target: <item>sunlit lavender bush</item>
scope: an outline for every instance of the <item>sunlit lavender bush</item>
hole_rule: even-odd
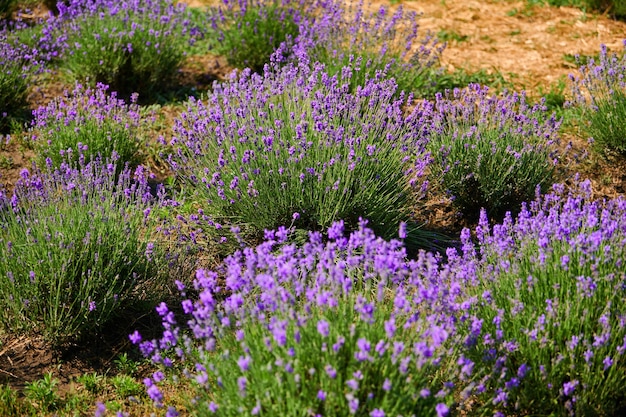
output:
[[[434,161],[431,167],[432,180],[438,184],[453,197],[454,204],[468,217],[477,218],[481,208],[485,208],[491,218],[499,218],[507,211],[516,211],[521,203],[534,198],[536,187],[540,186],[545,191],[551,184],[556,162],[555,144],[560,123],[554,116],[547,116],[541,103],[530,107],[526,102],[524,94],[508,93],[498,96],[490,94],[488,88],[474,84],[465,89],[458,89],[436,97],[434,123],[429,145]]]
[[[138,92],[142,101],[154,100],[171,86],[184,57],[185,43],[189,41],[190,31],[188,17],[184,3],[176,3],[171,0],[132,0],[124,1],[94,0],[85,1],[73,0],[67,6],[59,2],[59,16],[55,19],[65,22],[57,28],[61,35],[67,35],[67,48],[63,58],[62,67],[71,79],[82,82],[104,83],[125,97],[129,97],[133,92]]]
[[[490,228],[484,212],[476,232],[478,244],[476,251],[469,239],[469,231],[464,232],[464,274],[475,277],[466,288],[478,300],[471,311],[473,332],[468,340],[474,343],[476,366],[482,368],[473,374],[480,384],[478,392],[488,410],[502,412],[506,415],[621,415],[626,408],[626,356],[626,267],[624,263],[626,235],[626,200],[592,201],[589,182],[582,182],[578,190],[568,193],[563,186],[556,186],[553,193],[541,197],[525,206],[515,220],[508,215],[502,223]]]
[[[459,307],[455,301],[458,293],[441,284],[437,258],[423,251],[415,261],[407,263],[405,250],[397,239],[389,242],[377,237],[362,223],[358,230],[345,235],[343,221],[332,225],[326,244],[319,232],[310,232],[308,241],[301,247],[285,243],[289,230],[267,231],[265,242],[257,247],[240,250],[225,260],[222,268],[216,271],[197,270],[192,292],[198,296],[188,298],[186,290],[181,284],[182,308],[187,317],[185,326],[179,327],[173,312],[164,302],[157,308],[165,329],[162,339],[144,342],[137,331],[130,336],[144,355],[163,368],[145,381],[148,395],[156,402],[165,405],[159,386],[162,381],[184,368],[183,375],[192,381],[193,391],[187,408],[197,414],[296,416],[321,415],[348,416],[447,415],[453,402],[454,382],[464,370],[460,365],[443,370],[450,345],[459,344],[452,315]]]
[[[55,170],[50,163],[43,171],[24,169],[11,197],[0,193],[0,294],[4,305],[0,313],[0,325],[3,332],[40,332],[49,341],[59,343],[72,338],[88,335],[111,318],[136,295],[149,300],[151,296],[161,297],[163,293],[158,293],[163,275],[162,251],[150,239],[150,223],[151,199],[144,169],[139,166],[134,173],[125,169],[117,180],[115,163],[97,159],[87,164],[82,158],[80,166],[74,167],[64,164]],[[139,295],[141,287],[147,295]]]
[[[350,81],[350,90],[355,91],[357,86],[361,86],[378,72],[394,78],[398,85],[398,92],[414,93],[418,97],[431,96],[435,90],[437,76],[439,72],[439,58],[445,46],[430,34],[418,34],[418,17],[415,13],[405,12],[400,5],[393,14],[390,9],[382,6],[374,13],[367,13],[361,0],[358,4],[348,5],[343,1],[329,0],[317,2],[316,7],[308,13],[306,22],[301,26],[300,36],[294,48],[297,59],[312,64],[320,62],[326,66],[326,71],[331,75],[340,74],[345,66],[351,66],[354,74]]]
[[[229,64],[238,68],[249,68],[255,72],[262,73],[265,65],[270,63],[272,55],[278,50],[282,51],[275,57],[277,61],[281,62],[286,60],[290,54],[290,50],[299,32],[299,26],[302,22],[305,2],[301,0],[242,0],[238,1],[226,1],[211,15],[212,25],[218,37],[216,52],[226,57]]]
[[[581,125],[584,132],[590,137],[599,151],[615,151],[626,154],[626,82],[624,78],[626,74],[626,61],[623,54],[609,53],[605,45],[602,45],[597,63],[593,58],[580,68],[580,78],[572,75],[574,100],[581,110]]]
[[[207,214],[213,216],[215,221],[245,225],[258,233],[292,222],[292,213],[298,213],[297,228],[308,230],[324,230],[337,220],[345,220],[347,229],[356,229],[359,217],[369,218],[373,229],[383,236],[392,236],[401,221],[408,218],[412,204],[419,200],[425,186],[420,177],[428,160],[425,148],[425,132],[428,128],[427,110],[416,110],[409,114],[403,113],[404,97],[395,99],[396,86],[393,80],[370,79],[353,93],[347,88],[353,74],[351,66],[344,68],[341,75],[329,77],[322,65],[311,68],[303,66],[290,66],[264,76],[244,71],[239,78],[217,86],[206,101],[191,100],[187,111],[176,120],[173,144],[177,150],[169,159],[173,170],[188,189],[196,193],[195,197]]]
[[[115,150],[120,162],[117,166],[118,174],[123,169],[125,162],[135,166],[139,161],[139,152],[141,143],[140,128],[142,124],[139,107],[136,102],[136,95],[132,96],[130,105],[118,98],[116,92],[109,92],[108,86],[98,84],[94,89],[76,83],[73,91],[55,99],[46,106],[33,111],[34,118],[31,131],[33,142],[42,164],[48,158],[56,168],[64,162],[77,163],[80,157],[88,159],[99,156],[109,158]]]

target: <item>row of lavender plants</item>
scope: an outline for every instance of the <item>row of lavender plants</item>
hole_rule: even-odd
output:
[[[625,409],[624,351],[626,347],[624,244],[626,237],[626,202],[622,197],[609,201],[593,201],[588,180],[568,192],[561,184],[527,204],[515,218],[509,215],[501,223],[490,226],[484,211],[476,229],[461,232],[462,248],[448,249],[445,257],[424,251],[409,260],[402,240],[385,240],[376,236],[364,221],[350,234],[342,221],[333,223],[326,238],[318,232],[310,232],[306,244],[296,245],[289,240],[290,230],[267,231],[263,244],[238,250],[213,271],[198,269],[192,286],[178,285],[183,301],[175,310],[185,313],[177,316],[164,302],[157,309],[163,321],[163,337],[144,341],[138,331],[129,336],[145,356],[162,368],[144,381],[149,396],[171,416],[177,413],[160,391],[160,385],[184,375],[193,391],[184,407],[199,415],[320,415],[398,416],[403,415],[618,415]],[[407,237],[403,224],[398,236]]]
[[[418,78],[434,65],[438,43],[427,36],[416,45],[415,19],[383,10],[369,17],[333,2],[318,2],[315,9],[296,2],[227,3],[221,14],[211,15],[212,30],[195,28],[184,17],[185,9],[170,2],[94,2],[60,2],[58,14],[30,39],[43,46],[47,35],[59,46],[29,49],[10,34],[33,28],[5,29],[3,65],[23,65],[6,73],[24,75],[55,64],[76,76],[84,75],[80,62],[101,53],[98,63],[120,79],[93,78],[115,86],[77,87],[36,111],[30,134],[40,159],[31,170],[25,170],[12,195],[0,194],[0,289],[7,304],[1,317],[3,329],[43,332],[52,342],[93,333],[130,303],[163,298],[178,251],[166,243],[173,237],[186,246],[200,245],[205,233],[240,246],[252,236],[265,242],[235,251],[216,271],[197,270],[195,282],[178,281],[185,318],[175,316],[164,302],[157,308],[166,329],[161,340],[143,341],[137,332],[130,336],[142,353],[164,368],[145,381],[148,395],[160,406],[168,406],[158,385],[187,376],[194,392],[186,407],[199,414],[334,415],[402,415],[466,413],[612,415],[622,411],[624,330],[622,253],[624,201],[592,202],[586,182],[572,195],[557,187],[547,196],[558,157],[554,152],[559,122],[545,113],[545,106],[527,104],[524,94],[506,93],[498,98],[479,86],[436,95],[429,102],[410,94]],[[259,25],[274,18],[286,23],[273,28],[293,30],[275,45],[261,69],[243,71],[215,87],[205,99],[189,99],[187,111],[176,119],[169,161],[183,192],[176,196],[198,212],[181,212],[177,201],[165,199],[165,189],[151,189],[138,158],[147,121],[133,94],[130,104],[108,91],[118,89],[125,96],[143,85],[136,79],[127,90],[119,69],[138,71],[141,81],[172,77],[153,68],[157,60],[175,68],[184,35],[217,34],[227,43],[240,41],[229,29]],[[481,215],[474,246],[467,229],[461,235],[462,250],[449,249],[444,256],[423,251],[409,260],[404,245],[429,247],[433,241],[412,220],[431,191],[445,190],[465,216]],[[611,84],[607,97],[618,97],[621,61],[602,50],[601,63],[584,67],[577,85],[591,95],[578,94],[581,109],[602,116],[600,85]],[[370,49],[367,34],[377,33],[383,47]],[[490,229],[486,214],[504,221]],[[400,226],[401,241],[391,240]]]

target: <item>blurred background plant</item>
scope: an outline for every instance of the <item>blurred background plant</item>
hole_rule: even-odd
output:
[[[226,2],[211,14],[212,25],[217,39],[215,50],[218,54],[225,56],[229,64],[240,69],[250,68],[253,72],[262,73],[265,65],[270,63],[272,56],[275,62],[281,62],[286,61],[290,54],[293,43],[298,36],[306,2],[302,0],[245,0],[234,2]]]

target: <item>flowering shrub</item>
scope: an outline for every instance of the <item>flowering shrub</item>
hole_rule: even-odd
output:
[[[67,46],[62,66],[71,79],[79,81],[99,82],[110,86],[113,91],[118,91],[123,97],[129,97],[134,92],[139,93],[141,99],[145,101],[153,100],[171,84],[184,58],[184,49],[189,33],[187,16],[184,3],[175,3],[171,0],[130,0],[126,1],[94,0],[85,1],[74,0],[67,6],[59,2],[59,18],[65,23],[59,26],[61,33],[67,35]]]
[[[378,238],[362,223],[357,231],[344,236],[342,221],[332,225],[328,243],[323,243],[320,232],[311,232],[307,243],[300,247],[285,243],[288,230],[266,232],[266,241],[259,246],[238,251],[224,261],[223,269],[217,272],[198,270],[192,287],[198,298],[186,299],[186,288],[181,285],[182,307],[188,318],[185,328],[178,327],[173,313],[164,302],[156,309],[162,318],[165,330],[160,340],[142,341],[139,332],[130,335],[144,355],[164,368],[145,380],[148,394],[156,403],[164,403],[159,384],[170,375],[169,370],[184,368],[183,375],[195,382],[193,396],[188,409],[203,415],[216,412],[222,415],[357,415],[361,416],[408,415],[447,415],[452,402],[453,382],[461,370],[442,370],[449,344],[458,342],[450,313],[458,308],[447,287],[431,285],[439,280],[437,259],[423,251],[415,262],[405,263],[406,253],[399,240],[388,242]]]
[[[121,162],[117,168],[120,173],[124,163],[137,164],[140,145],[139,130],[141,123],[139,108],[136,102],[136,95],[132,97],[130,106],[117,97],[116,93],[107,94],[108,87],[99,83],[94,89],[77,84],[70,95],[67,91],[64,96],[56,98],[47,105],[34,111],[33,134],[34,144],[42,162],[49,158],[55,167],[60,166],[62,162],[67,161],[76,164],[80,156],[88,160],[99,155],[107,159],[115,151]]]
[[[416,13],[406,13],[400,5],[393,14],[383,6],[375,13],[368,14],[363,9],[363,2],[346,6],[346,2],[330,0],[319,2],[318,9],[309,13],[309,19],[301,27],[301,33],[295,48],[297,58],[312,65],[318,62],[323,63],[330,75],[341,74],[344,67],[350,66],[354,74],[350,80],[350,90],[354,91],[379,72],[395,79],[398,86],[398,93],[402,91],[414,93],[419,97],[431,95],[436,85],[439,57],[444,48],[431,34],[418,37],[418,22]]]
[[[244,71],[239,78],[216,87],[205,103],[191,99],[186,113],[176,120],[174,144],[177,149],[169,158],[173,170],[182,181],[192,189],[208,214],[218,221],[247,225],[258,233],[290,223],[294,212],[299,213],[298,227],[309,230],[325,229],[341,218],[349,229],[355,228],[359,217],[369,218],[374,229],[383,236],[389,236],[408,215],[410,205],[420,197],[420,176],[429,159],[424,150],[428,110],[416,110],[406,116],[403,110],[404,98],[394,99],[396,86],[393,80],[372,79],[351,94],[348,88],[353,72],[347,66],[340,76],[328,76],[321,64],[313,68],[290,65],[275,73],[266,73],[264,77]]]
[[[29,77],[32,73],[34,69],[34,63],[30,58],[28,49],[23,45],[10,39],[7,32],[0,30],[0,133],[7,133],[13,123],[26,119],[28,110],[28,89]]]
[[[261,73],[265,65],[270,63],[270,59],[277,49],[288,51],[290,45],[298,35],[303,5],[301,0],[245,0],[234,2],[224,1],[224,5],[212,17],[212,23],[217,33],[219,42],[216,49],[217,53],[226,57],[229,64],[239,68],[249,68],[255,72]],[[277,60],[283,60],[287,57],[277,56]]]
[[[602,45],[598,62],[592,59],[586,64],[580,67],[581,78],[572,76],[573,82],[573,93],[577,103],[582,108],[582,127],[586,134],[591,137],[597,149],[601,151],[609,150],[626,153],[626,97],[626,82],[623,78],[626,74],[626,62],[623,53],[621,57],[613,53],[608,52],[606,46]]]
[[[479,279],[467,288],[480,301],[474,304],[473,321],[477,323],[472,340],[476,343],[475,360],[483,362],[482,397],[489,406],[506,414],[581,415],[619,415],[626,405],[626,377],[623,371],[626,361],[625,277],[626,201],[622,198],[606,202],[591,201],[591,192],[587,181],[574,193],[566,194],[562,186],[556,187],[554,192],[525,205],[514,222],[510,216],[490,230],[484,212],[476,232],[479,244],[475,252],[468,233],[464,234],[466,252],[463,261],[466,266],[473,267]],[[478,371],[473,377],[482,377]]]
[[[490,96],[487,88],[474,84],[463,90],[456,89],[444,95],[437,95],[433,128],[429,148],[433,155],[434,162],[431,166],[431,173],[454,198],[454,202],[465,215],[477,217],[481,208],[485,208],[491,217],[500,217],[508,210],[517,210],[520,204],[533,198],[537,185],[544,189],[550,185],[556,160],[553,154],[553,146],[560,123],[554,117],[546,118],[543,114],[544,110],[541,105],[529,106],[523,94],[506,94],[501,97]]]
[[[24,170],[11,198],[0,192],[0,294],[5,304],[0,313],[0,324],[4,330],[15,332],[37,331],[42,333],[50,342],[60,342],[76,336],[86,335],[111,318],[141,285],[154,286],[146,293],[156,294],[162,265],[159,247],[145,238],[150,217],[150,196],[143,169],[139,167],[134,173],[125,169],[115,182],[115,163],[105,163],[98,159],[75,168],[65,164],[54,170],[50,164],[44,172]]]

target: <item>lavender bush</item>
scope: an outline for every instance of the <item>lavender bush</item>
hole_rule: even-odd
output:
[[[28,91],[29,77],[34,72],[35,62],[31,59],[28,48],[13,39],[10,38],[7,30],[0,30],[0,133],[7,133],[10,129],[12,124],[26,120],[28,111]]]
[[[321,64],[313,68],[290,65],[274,73],[266,73],[264,77],[245,70],[239,78],[215,87],[206,102],[191,100],[187,111],[176,120],[174,144],[176,152],[169,157],[172,168],[186,188],[196,193],[195,198],[215,221],[245,225],[260,234],[265,229],[273,229],[291,222],[293,213],[299,213],[298,228],[310,230],[327,229],[335,220],[344,219],[349,230],[355,228],[359,217],[367,217],[375,230],[383,236],[390,236],[402,220],[407,220],[412,203],[418,201],[423,189],[420,177],[428,159],[425,149],[425,132],[428,127],[427,110],[416,110],[407,115],[403,112],[404,96],[394,100],[396,86],[393,80],[372,79],[351,94],[348,87],[353,73],[347,66],[340,76],[329,76]]]
[[[172,312],[164,302],[157,309],[163,320],[164,332],[160,340],[144,341],[136,331],[130,338],[145,355],[164,368],[145,380],[148,395],[157,403],[165,406],[159,384],[184,368],[183,375],[193,382],[193,395],[187,406],[193,413],[226,415],[339,415],[377,416],[392,415],[447,415],[453,400],[453,383],[462,368],[442,370],[449,344],[459,343],[450,314],[459,308],[446,286],[432,285],[439,280],[437,259],[423,251],[415,262],[406,263],[406,252],[399,241],[388,242],[375,236],[362,222],[358,230],[345,236],[343,221],[332,225],[328,242],[324,243],[320,232],[311,232],[307,243],[302,248],[285,242],[289,231],[282,229],[266,233],[266,241],[257,247],[239,250],[224,261],[223,268],[217,271],[198,270],[192,290],[198,297],[187,298],[184,286],[180,285],[183,311],[187,314],[187,326],[179,327]]]
[[[128,97],[134,92],[139,93],[142,100],[154,100],[171,85],[184,57],[185,44],[189,37],[189,20],[183,3],[175,3],[171,0],[131,0],[125,1],[93,0],[85,1],[73,0],[67,6],[59,2],[59,19],[65,23],[58,26],[62,34],[66,34],[68,47],[63,60],[62,67],[71,79],[82,82],[101,83],[108,85],[123,96]]]
[[[0,192],[0,277],[0,294],[5,303],[0,315],[0,323],[3,331],[19,332],[40,331],[50,342],[61,342],[73,337],[88,335],[112,317],[143,288],[148,295],[163,296],[158,292],[163,274],[162,251],[149,238],[151,199],[144,170],[139,166],[135,172],[124,170],[117,181],[115,162],[105,163],[100,158],[86,164],[82,158],[78,168],[64,164],[55,169],[50,163],[43,172],[23,170],[11,199]]]
[[[475,361],[482,361],[483,372],[476,372],[473,377],[481,378],[479,391],[488,410],[518,415],[620,415],[626,407],[626,377],[624,373],[626,341],[624,241],[626,237],[626,200],[592,201],[589,183],[584,181],[574,193],[566,193],[563,186],[554,187],[554,192],[525,205],[515,221],[508,215],[502,223],[490,229],[484,211],[476,232],[479,246],[475,251],[467,231],[463,234],[465,242],[463,260],[465,274],[479,277],[467,287],[477,300],[472,311],[472,332],[468,338],[469,343],[475,343]]]
[[[128,163],[135,166],[139,161],[138,154],[140,149],[141,141],[139,130],[142,126],[139,107],[136,102],[138,96],[132,95],[130,104],[118,98],[115,92],[108,93],[108,86],[98,84],[94,89],[77,84],[73,91],[55,99],[46,106],[35,110],[31,133],[41,164],[48,158],[56,168],[66,161],[76,165],[80,157],[90,159],[97,156],[110,157],[114,151],[121,162],[118,166],[118,174],[124,168],[123,164]]]
[[[573,93],[576,103],[580,106],[583,131],[592,138],[596,148],[601,151],[609,150],[626,153],[626,102],[626,83],[624,79],[626,72],[626,62],[623,53],[621,57],[613,53],[608,52],[606,46],[602,45],[597,62],[593,59],[580,67],[581,77],[570,76],[573,80]]]
[[[476,218],[481,208],[485,208],[491,217],[497,218],[510,210],[517,210],[520,204],[533,198],[537,185],[544,189],[550,185],[555,165],[554,145],[560,122],[553,117],[545,117],[543,104],[531,106],[527,104],[523,93],[506,93],[500,97],[489,94],[488,88],[473,84],[463,90],[456,89],[444,95],[438,94],[436,99],[433,131],[429,145],[434,161],[431,167],[431,173],[434,181],[439,181],[441,187],[452,195],[454,204],[467,216]]]
[[[255,72],[261,73],[265,65],[270,63],[270,59],[276,50],[284,51],[288,56],[291,44],[298,35],[304,7],[304,2],[300,0],[242,0],[237,2],[231,1],[224,1],[222,6],[212,16],[212,25],[218,36],[217,53],[226,57],[229,64],[239,68],[249,68]],[[280,53],[276,57],[276,61],[282,61],[288,58]]]
[[[301,32],[294,50],[297,58],[312,65],[318,62],[323,63],[330,75],[341,74],[344,67],[351,66],[354,74],[350,81],[350,90],[354,91],[379,72],[395,79],[398,86],[398,91],[412,92],[419,97],[430,96],[436,87],[436,79],[440,72],[438,68],[439,57],[445,46],[430,34],[418,36],[418,16],[414,13],[406,13],[399,5],[394,13],[382,6],[374,13],[368,14],[364,9],[362,1],[355,5],[347,5],[344,1],[329,0],[316,3],[317,8],[308,13],[308,19],[301,27]]]

